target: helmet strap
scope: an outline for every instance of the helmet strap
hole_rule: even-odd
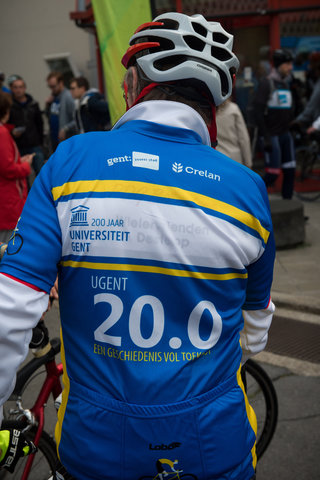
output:
[[[159,84],[154,82],[152,83],[151,83],[142,89],[140,93],[137,97],[136,99],[131,106],[132,107],[129,107],[127,102],[126,101],[127,106],[127,110],[128,110],[134,106],[138,103],[139,103],[141,99],[145,97],[149,92],[159,85]]]
[[[210,137],[211,141],[211,145],[214,149],[216,147],[218,143],[217,140],[217,135],[216,116],[216,108],[215,106],[212,102],[210,103],[212,115],[212,119],[211,123],[208,127]]]
[[[207,97],[208,102],[210,105],[211,109],[212,119],[211,123],[208,127],[209,134],[211,141],[211,145],[214,149],[218,144],[217,140],[217,136],[216,115],[216,107],[215,105],[209,96],[204,92],[202,92],[202,94],[206,99]]]
[[[123,83],[124,95],[124,97],[126,105],[126,111],[130,110],[129,109],[128,102],[128,86],[125,80]]]

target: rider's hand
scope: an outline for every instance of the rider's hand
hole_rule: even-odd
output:
[[[62,141],[66,139],[66,132],[63,128],[61,129],[60,130],[58,134],[59,141]]]
[[[6,243],[0,242],[0,262],[7,248],[7,244]]]
[[[8,430],[0,430],[0,468],[4,468],[13,473],[14,470],[17,463],[20,458],[30,454],[35,453],[37,449],[33,443],[25,438],[24,434],[20,431],[15,429]]]
[[[41,318],[41,320],[44,320],[46,314],[51,308],[54,301],[59,299],[58,288],[58,277],[57,277],[53,286],[50,291],[48,304],[48,308],[47,309],[43,314]]]
[[[50,291],[49,297],[51,301],[51,304],[54,300],[58,300],[59,299],[58,290],[58,277],[57,277],[53,286]]]
[[[32,164],[33,158],[35,154],[34,153],[32,154],[28,154],[21,157],[21,162],[25,162],[29,164],[30,165]]]
[[[307,134],[309,135],[318,130],[314,127],[312,126],[307,129]]]

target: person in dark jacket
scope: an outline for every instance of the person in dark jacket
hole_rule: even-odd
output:
[[[263,148],[265,160],[265,175],[264,180],[267,187],[272,186],[279,176],[282,170],[283,175],[282,188],[281,194],[284,199],[291,199],[293,194],[296,162],[293,138],[289,130],[294,114],[293,96],[290,87],[289,80],[293,65],[293,58],[289,50],[279,49],[273,52],[273,69],[269,75],[261,79],[255,96],[254,105],[254,115],[259,131],[260,138]]]
[[[108,105],[103,96],[97,89],[92,88],[90,89],[88,80],[84,76],[80,76],[73,79],[70,84],[70,90],[76,104],[75,117],[78,130],[81,133],[92,131],[106,130],[109,129],[110,116],[109,112]]]
[[[51,95],[47,99],[45,109],[48,119],[50,131],[51,150],[52,154],[56,149],[59,143],[77,133],[74,117],[74,108],[75,110],[74,100],[69,90],[65,87],[63,73],[56,71],[51,71],[47,77],[47,83],[48,87],[51,91]]]
[[[309,99],[304,109],[296,119],[295,122],[306,128],[310,127],[317,119],[320,115],[320,52],[313,52],[310,54],[309,77],[313,82],[312,92]]]
[[[30,94],[26,93],[26,84],[22,77],[15,75],[9,77],[8,81],[12,94],[13,101],[10,112],[9,124],[14,126],[12,133],[21,155],[25,155],[34,153],[32,164],[33,169],[36,175],[40,172],[40,170],[44,163],[44,154],[42,146],[43,142],[43,121],[41,111],[39,105]]]

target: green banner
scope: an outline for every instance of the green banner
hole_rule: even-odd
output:
[[[129,45],[129,40],[138,26],[146,22],[151,21],[151,13],[150,0],[92,0],[92,3],[100,48],[108,101],[112,124],[114,124],[125,111],[125,103],[123,97],[123,91],[121,87],[122,81],[125,73],[125,69],[120,62]]]

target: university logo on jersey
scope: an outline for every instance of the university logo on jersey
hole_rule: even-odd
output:
[[[71,219],[71,221],[69,227],[78,226],[89,226],[89,224],[87,220],[87,212],[89,209],[89,207],[86,207],[82,205],[79,205],[71,209],[72,214]]]

